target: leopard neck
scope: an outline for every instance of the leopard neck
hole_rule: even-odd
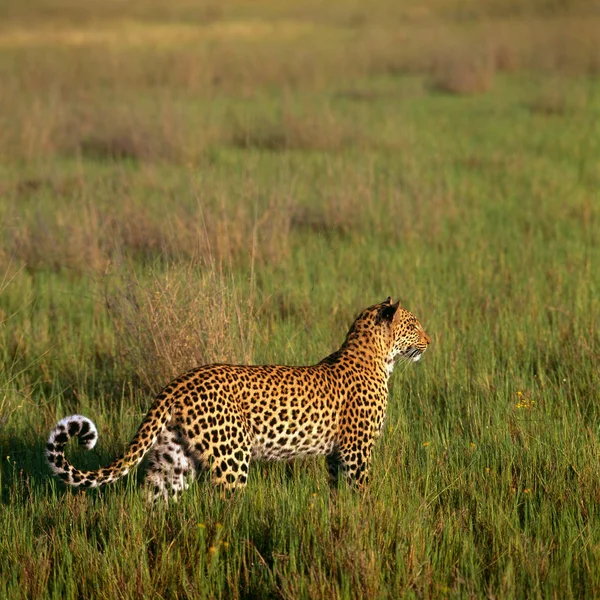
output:
[[[323,359],[320,364],[339,365],[345,364],[369,370],[375,374],[379,374],[381,378],[387,382],[393,368],[393,363],[391,368],[387,357],[381,345],[374,339],[367,339],[371,337],[363,332],[361,336],[353,335],[355,336],[348,335],[343,345],[335,352]]]

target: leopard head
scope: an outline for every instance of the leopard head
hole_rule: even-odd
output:
[[[358,354],[368,353],[378,360],[383,360],[389,375],[393,368],[395,361],[399,359],[418,361],[431,342],[430,338],[414,315],[400,306],[399,302],[394,303],[389,296],[385,301],[367,308],[357,317],[347,335],[344,347]]]
[[[431,342],[430,338],[414,315],[400,306],[399,302],[394,303],[389,296],[385,301],[376,306],[376,321],[378,325],[388,331],[388,345],[386,359],[388,363],[393,365],[394,361],[398,359],[404,359],[414,361],[418,361]]]

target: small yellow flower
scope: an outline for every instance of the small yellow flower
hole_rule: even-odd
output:
[[[210,546],[212,547],[209,547],[208,551],[210,552],[208,553],[214,554],[217,550],[218,549],[214,546]]]
[[[530,494],[531,492],[532,491],[528,488],[525,488],[524,491],[525,494]]]
[[[517,392],[519,399],[516,405],[515,404],[516,409],[521,409],[532,410],[535,405],[535,401],[530,398],[526,396],[521,392]]]
[[[470,448],[472,449],[476,447],[476,444],[474,443],[470,443]]]
[[[203,523],[199,523],[198,522],[197,527],[201,529],[205,529],[206,527],[207,526]]]
[[[485,473],[488,474],[490,473],[490,468],[488,467],[485,468]]]
[[[315,497],[317,497],[317,493],[313,493],[313,497],[317,498]]]
[[[425,441],[427,442],[423,442],[422,446],[425,447],[427,447],[431,445],[431,442],[429,441]]]
[[[228,542],[224,541],[223,543],[222,541],[223,548],[226,549],[227,549],[229,545]]]
[[[219,522],[216,523],[216,528],[218,529],[222,529],[223,525]]]

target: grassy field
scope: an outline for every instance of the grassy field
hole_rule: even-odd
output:
[[[597,3],[572,0],[425,0],[244,2],[30,0],[18,3],[0,2],[0,598],[575,598],[600,596],[600,13]],[[420,364],[398,367],[392,379],[389,418],[375,454],[371,487],[363,494],[328,488],[324,460],[252,465],[247,491],[226,501],[205,481],[193,486],[177,505],[147,507],[138,485],[143,470],[100,492],[73,493],[51,478],[42,454],[46,438],[56,420],[77,411],[95,420],[101,439],[92,453],[71,452],[76,465],[97,469],[122,451],[161,385],[188,367],[212,361],[309,364],[338,348],[357,311],[390,295],[418,315],[434,342]]]

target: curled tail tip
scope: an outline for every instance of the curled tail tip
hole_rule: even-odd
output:
[[[77,437],[79,443],[83,448],[88,450],[94,447],[98,438],[98,432],[93,422],[89,419],[81,415],[71,415],[60,420],[51,432],[47,443],[63,448],[71,438]]]
[[[71,438],[77,437],[79,443],[83,448],[88,450],[94,447],[98,438],[98,432],[93,422],[89,419],[80,415],[71,415],[60,420],[50,433],[46,446],[45,453],[47,461],[52,471],[67,483],[71,485],[75,484],[80,485],[79,480],[75,478],[75,471],[64,457],[64,449]],[[87,485],[94,487],[91,482]]]

